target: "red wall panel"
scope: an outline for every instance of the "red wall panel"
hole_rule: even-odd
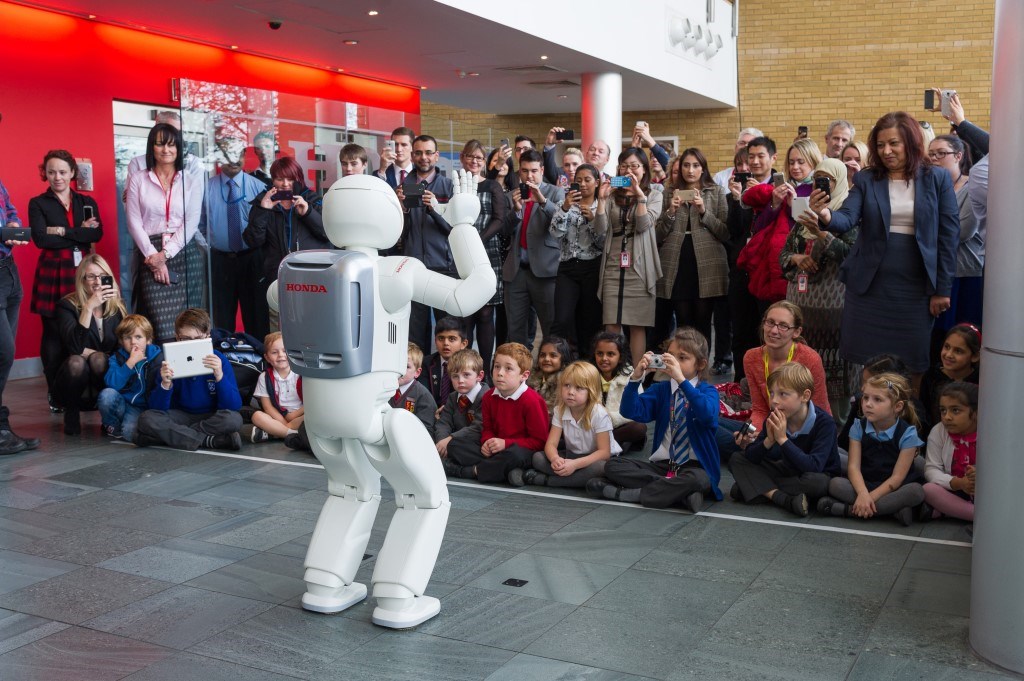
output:
[[[419,113],[419,90],[301,66],[21,6],[0,2],[0,63],[6,64],[0,94],[0,177],[26,223],[28,199],[44,191],[47,185],[39,179],[38,165],[48,149],[66,148],[75,156],[93,161],[95,197],[108,231],[96,249],[116,268],[117,249],[112,100],[134,101],[175,108],[170,96],[170,79],[185,78],[233,84]],[[38,250],[32,245],[14,251],[25,291],[17,343],[17,358],[38,356],[40,320],[27,309]]]

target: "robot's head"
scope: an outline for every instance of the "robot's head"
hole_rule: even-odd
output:
[[[340,178],[329,189],[323,199],[323,218],[325,230],[330,241],[337,247],[349,247],[356,246],[378,249],[385,249],[394,245],[400,237],[403,227],[403,215],[401,205],[393,189],[384,181],[376,177],[365,175],[354,175]]]

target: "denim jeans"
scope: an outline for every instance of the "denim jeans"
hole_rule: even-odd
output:
[[[112,388],[104,388],[99,394],[97,400],[97,406],[100,413],[103,426],[109,426],[120,427],[122,431],[122,436],[125,440],[132,441],[137,427],[137,422],[144,409],[129,404],[121,394]]]

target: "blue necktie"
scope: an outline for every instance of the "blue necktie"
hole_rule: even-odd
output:
[[[680,466],[689,460],[690,444],[686,419],[686,400],[681,385],[675,392],[673,397],[672,424],[672,435],[669,452],[670,459],[675,466]]]
[[[240,201],[235,192],[236,185],[233,179],[228,179],[228,186],[227,211],[228,241],[229,249],[233,252],[243,251],[242,229],[240,209]]]

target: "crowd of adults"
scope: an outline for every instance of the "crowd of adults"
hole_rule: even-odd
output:
[[[809,352],[817,357],[831,410],[845,414],[866,360],[883,352],[902,358],[916,382],[934,361],[945,331],[961,321],[980,326],[987,184],[988,134],[970,123],[954,95],[948,134],[937,136],[904,111],[883,115],[861,143],[851,122],[839,119],[827,126],[822,146],[802,134],[784,150],[755,127],[738,134],[732,165],[712,175],[705,152],[692,146],[674,154],[657,143],[646,123],[637,123],[630,146],[613,155],[613,140],[595,140],[585,149],[565,148],[557,161],[558,126],[539,145],[525,134],[492,150],[471,139],[460,153],[461,167],[477,176],[481,211],[476,225],[499,283],[495,295],[479,312],[461,321],[489,367],[494,348],[507,340],[531,346],[536,333],[564,338],[579,355],[588,355],[599,331],[623,333],[634,365],[677,327],[692,326],[713,342],[714,374],[749,380],[751,395],[762,394],[769,370]],[[173,339],[175,316],[211,296],[214,326],[232,329],[239,305],[246,331],[260,339],[275,326],[264,297],[282,259],[293,251],[331,247],[324,230],[320,195],[307,187],[302,167],[290,156],[273,159],[273,135],[263,132],[252,141],[261,165],[250,173],[244,170],[244,141],[218,139],[218,172],[208,179],[203,164],[187,151],[176,114],[165,114],[150,131],[145,154],[131,161],[123,199],[135,255],[132,301],[123,300],[111,267],[92,251],[105,232],[94,198],[73,188],[77,167],[72,152],[50,150],[39,167],[46,190],[28,201],[28,225],[40,255],[31,294],[31,309],[43,321],[40,351],[52,410],[64,413],[66,432],[79,433],[79,410],[94,407],[109,353],[116,349],[112,330],[130,309],[150,319],[157,342]],[[394,188],[406,214],[403,236],[392,252],[417,258],[433,271],[458,276],[447,240],[451,227],[435,208],[452,197],[452,182],[440,169],[437,140],[402,126],[392,132],[374,169],[364,148],[349,143],[340,152],[342,174],[373,174]],[[12,364],[22,291],[10,249],[28,242],[13,237],[0,246],[0,397]],[[409,339],[425,350],[433,347],[433,325],[444,313],[414,303]],[[0,406],[0,455],[38,446],[38,439],[20,437],[11,430],[7,406]],[[0,217],[8,228],[23,226],[14,202],[0,183]],[[780,319],[764,325],[768,308],[787,300]],[[418,184],[423,201],[407,202],[405,192]],[[763,347],[764,366],[743,359]],[[793,351],[793,331],[802,332],[803,350]]]

